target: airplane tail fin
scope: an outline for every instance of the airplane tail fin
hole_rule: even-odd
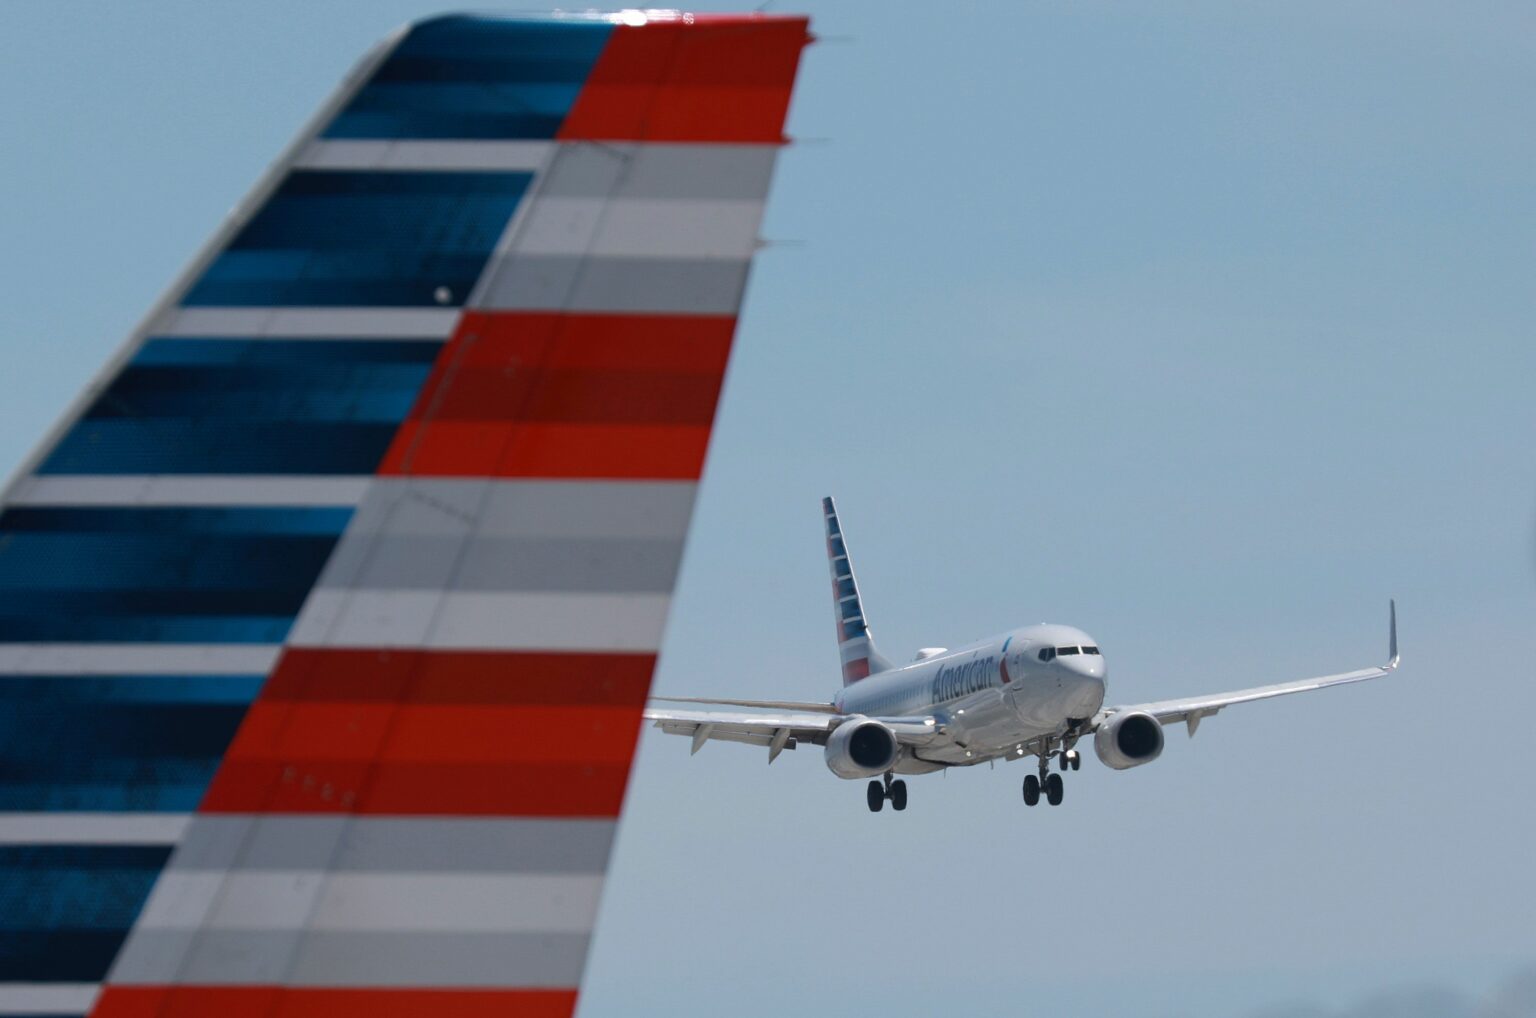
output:
[[[888,669],[892,666],[876,649],[865,615],[833,499],[828,496],[822,500],[829,562],[832,581],[834,606],[844,686],[849,685],[871,674]]]
[[[572,1012],[636,744],[801,51],[810,39],[805,16],[633,11],[532,17],[441,15],[401,29],[347,78],[0,494],[0,1015],[385,1015],[396,1018]],[[584,755],[509,743],[512,721],[579,731]],[[15,393],[47,337],[6,334],[4,392]]]

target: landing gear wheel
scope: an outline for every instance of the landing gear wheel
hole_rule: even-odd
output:
[[[1041,791],[1041,784],[1039,778],[1032,774],[1025,777],[1023,783],[1023,799],[1026,805],[1032,807],[1038,804]]]
[[[870,812],[880,812],[886,799],[883,787],[880,781],[870,781],[867,787],[867,802]]]
[[[1071,768],[1074,771],[1080,770],[1081,765],[1081,754],[1077,751],[1074,750],[1069,753]]]
[[[1044,787],[1048,802],[1051,806],[1059,805],[1063,800],[1064,786],[1060,773],[1053,773],[1047,777]]]
[[[892,783],[890,787],[890,798],[894,810],[899,811],[903,811],[907,805],[907,789],[904,781],[898,780]]]
[[[1058,755],[1058,762],[1060,770],[1064,772],[1070,769],[1071,765],[1071,752],[1063,749]]]

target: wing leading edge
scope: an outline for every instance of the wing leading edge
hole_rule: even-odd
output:
[[[1095,729],[1109,717],[1119,713],[1137,712],[1151,715],[1164,725],[1185,721],[1192,737],[1201,719],[1214,715],[1227,706],[1382,678],[1394,671],[1399,665],[1395,600],[1389,603],[1389,659],[1384,665],[1347,672],[1221,693],[1113,707],[1103,711],[1092,721]]]

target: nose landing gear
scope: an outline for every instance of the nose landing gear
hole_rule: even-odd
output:
[[[870,812],[880,812],[885,801],[889,799],[895,811],[904,811],[907,805],[907,788],[904,780],[893,780],[890,773],[886,773],[881,780],[871,780],[867,787],[867,804]]]

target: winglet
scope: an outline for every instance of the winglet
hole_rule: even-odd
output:
[[[1398,666],[1400,659],[1398,647],[1395,599],[1389,599],[1389,651],[1390,659],[1386,666],[1389,669],[1394,669]]]

